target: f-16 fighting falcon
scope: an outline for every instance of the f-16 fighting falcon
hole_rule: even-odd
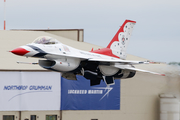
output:
[[[9,51],[17,55],[28,57],[33,57],[40,58],[37,64],[46,69],[54,71],[61,72],[63,77],[68,79],[70,75],[75,81],[76,79],[76,75],[81,75],[90,80],[91,86],[100,84],[101,80],[104,80],[107,85],[111,85],[114,84],[114,79],[124,79],[131,78],[136,75],[136,71],[146,72],[150,73],[164,76],[164,74],[160,74],[155,72],[148,71],[135,68],[133,65],[142,64],[148,64],[151,62],[143,61],[136,61],[126,60],[126,55],[127,57],[126,51],[134,25],[137,22],[129,20],[125,20],[125,21],[113,38],[107,46],[106,48],[98,49],[99,50],[84,51],[68,46],[51,37],[45,36],[38,37],[34,42],[17,48],[11,51]]]

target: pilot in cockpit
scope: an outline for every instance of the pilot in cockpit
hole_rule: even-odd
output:
[[[53,44],[57,44],[60,42],[55,39],[51,37],[47,36],[41,36],[37,38],[36,38],[33,43],[38,44],[47,44],[45,45]]]

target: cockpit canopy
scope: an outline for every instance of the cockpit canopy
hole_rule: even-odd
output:
[[[38,44],[44,44],[48,45],[52,44],[56,44],[61,43],[59,41],[51,37],[47,36],[41,36],[37,38],[33,41],[33,43]]]

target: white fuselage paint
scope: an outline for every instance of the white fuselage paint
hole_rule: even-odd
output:
[[[77,49],[74,48],[63,44],[61,43],[53,45],[45,45],[32,43],[24,46],[20,46],[23,48],[26,48],[24,49],[31,51],[23,56],[30,57],[32,57],[39,52],[35,50],[28,46],[28,45],[32,45],[39,48],[48,54],[43,57],[50,60],[54,59],[52,60],[56,59],[54,60],[62,59],[66,59],[64,58],[68,59],[70,57],[74,58],[89,59],[93,58],[94,59],[110,59],[117,60],[115,59],[120,60],[117,58],[108,56],[95,53],[90,52]]]
[[[32,57],[37,54],[41,52],[37,50],[35,50],[31,47],[28,45],[34,46],[34,48],[38,48],[42,51],[46,53],[48,53],[43,57],[48,60],[52,60],[56,62],[58,64],[55,64],[52,68],[61,72],[66,72],[71,71],[77,68],[82,60],[88,60],[92,58],[95,59],[109,59],[118,60],[120,59],[108,56],[95,53],[93,53],[77,49],[74,48],[63,44],[61,43],[56,44],[52,45],[47,45],[31,43],[31,44],[26,45],[20,47],[27,49],[25,50],[31,51],[23,56],[30,57]],[[109,76],[113,75],[114,74],[118,71],[118,68],[116,68],[108,66],[99,66],[100,70],[104,75]]]

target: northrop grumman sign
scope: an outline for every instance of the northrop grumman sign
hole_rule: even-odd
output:
[[[60,108],[60,81],[61,77],[59,73],[51,72],[0,72],[0,102],[0,111],[13,111],[34,110],[59,110]]]
[[[39,86],[29,85],[31,86],[23,85],[25,86],[21,85],[17,86],[19,85],[10,85],[8,86],[4,86],[4,89],[2,90],[28,90],[26,89],[33,90],[51,90],[52,88],[52,86],[44,86],[38,85]]]
[[[61,78],[60,73],[54,72],[0,72],[0,111],[12,111],[35,110],[116,110],[120,109],[120,80],[115,80],[115,85],[107,87],[103,81],[100,85],[94,86],[89,86],[90,81],[81,76],[77,76],[78,80],[77,81],[73,80],[68,80]]]

